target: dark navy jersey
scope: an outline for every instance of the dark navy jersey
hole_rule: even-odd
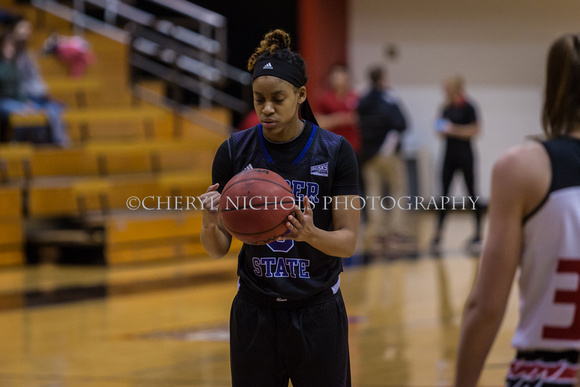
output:
[[[359,195],[356,158],[353,149],[344,138],[306,122],[302,133],[295,139],[283,144],[269,142],[262,133],[261,125],[234,134],[218,149],[213,167],[213,181],[223,188],[229,179],[244,169],[255,168],[269,169],[279,174],[289,183],[298,205],[307,196],[313,208],[313,219],[316,227],[329,231],[333,230],[332,210],[335,203],[330,201],[336,195]],[[338,289],[338,277],[342,269],[342,259],[325,254],[306,243],[289,240],[260,246],[244,244],[239,255],[238,272],[240,279],[240,292],[245,291],[274,300],[287,301],[311,300],[331,289],[335,294]],[[344,208],[344,201],[339,208]]]

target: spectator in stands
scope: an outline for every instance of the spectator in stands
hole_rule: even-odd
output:
[[[342,63],[336,63],[330,69],[328,76],[328,82],[329,88],[319,96],[316,107],[317,117],[320,126],[335,133],[343,136],[352,146],[355,152],[358,153],[360,149],[360,135],[357,120],[356,109],[358,102],[358,98],[355,92],[351,89],[349,72],[346,65]]]
[[[8,104],[8,100],[24,101],[24,96],[20,93],[18,77],[18,68],[15,60],[16,52],[16,48],[14,40],[10,35],[6,34],[2,36],[0,44],[0,114],[1,118],[0,127],[0,141],[5,142],[10,141],[10,132],[8,126],[7,114],[5,112],[4,105]]]
[[[9,114],[24,114],[41,112],[46,116],[50,132],[51,142],[61,146],[66,146],[70,143],[62,117],[63,106],[49,97],[47,87],[38,69],[37,64],[27,49],[29,38],[32,32],[31,22],[21,18],[14,26],[11,33],[4,37],[2,59],[6,68],[11,70],[15,64],[17,70],[16,74],[6,70],[0,81],[5,84],[0,87],[3,91],[0,95],[0,113],[2,117],[3,128],[7,128]]]
[[[91,49],[89,42],[81,36],[64,36],[54,33],[42,44],[41,55],[53,55],[67,67],[70,78],[79,78],[84,76],[89,67],[95,60],[95,56]]]

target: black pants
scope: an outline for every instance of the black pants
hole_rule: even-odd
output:
[[[12,130],[10,126],[10,124],[9,115],[5,113],[0,113],[0,142],[8,142],[12,140],[11,135]]]
[[[230,332],[230,350],[232,381],[232,387],[287,387],[290,379],[294,387],[351,387],[348,339],[348,324],[345,306],[340,291],[329,301],[314,306],[290,308],[260,306],[242,299],[238,294],[234,300],[231,311]]]
[[[455,172],[459,171],[463,174],[469,195],[475,200],[476,196],[475,188],[474,165],[474,157],[470,143],[467,142],[458,146],[447,146],[444,161],[442,173],[442,180],[443,196],[448,196],[450,188]],[[475,237],[479,238],[481,234],[481,212],[479,207],[476,203],[474,212],[475,222]],[[437,233],[436,237],[439,238],[442,231],[444,220],[447,214],[447,209],[439,211],[439,219]]]

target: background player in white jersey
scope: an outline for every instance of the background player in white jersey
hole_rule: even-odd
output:
[[[247,65],[253,76],[254,106],[261,124],[232,135],[217,151],[212,168],[213,184],[202,197],[204,202],[203,224],[201,240],[207,252],[214,257],[223,257],[230,248],[231,236],[220,223],[216,209],[219,203],[221,190],[234,175],[248,168],[264,168],[276,172],[290,183],[297,202],[304,205],[304,213],[298,209],[287,219],[288,232],[281,240],[258,246],[244,244],[238,258],[239,288],[232,306],[230,325],[230,349],[232,384],[237,387],[269,386],[276,387],[287,386],[290,379],[294,387],[326,386],[331,387],[351,386],[348,339],[348,320],[339,287],[342,268],[341,258],[353,255],[357,239],[359,219],[358,190],[358,168],[353,148],[343,137],[318,127],[306,98],[306,77],[304,60],[289,48],[291,39],[284,31],[276,30],[267,34]],[[350,203],[356,200],[355,206],[324,206],[327,198]]]
[[[543,126],[549,140],[519,147],[510,151],[495,164],[493,171],[488,230],[477,279],[464,311],[456,371],[455,387],[468,387],[476,385],[485,360],[502,320],[514,276],[519,267],[520,320],[512,342],[518,353],[507,371],[506,386],[578,386],[578,351],[580,347],[580,43],[577,35],[565,35],[554,42],[548,52],[545,97],[543,112]]]

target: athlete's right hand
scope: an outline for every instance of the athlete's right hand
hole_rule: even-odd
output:
[[[219,182],[208,187],[205,193],[199,196],[199,198],[202,203],[203,212],[202,225],[207,228],[213,227],[217,226],[219,217],[218,214],[218,209],[221,197],[221,194],[217,190],[219,186]]]

